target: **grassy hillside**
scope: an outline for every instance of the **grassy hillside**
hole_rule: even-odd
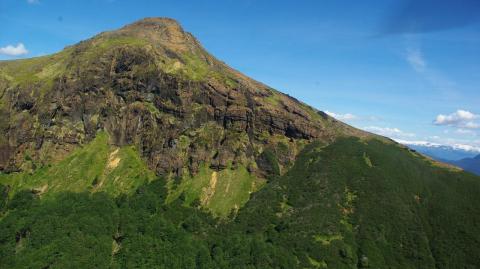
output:
[[[246,168],[242,166],[235,168],[229,167],[221,171],[216,171],[208,167],[205,163],[200,169],[199,173],[194,176],[189,175],[182,178],[179,184],[175,186],[174,179],[168,181],[168,186],[170,191],[166,202],[171,202],[179,198],[184,201],[184,205],[190,205],[194,203],[198,203],[202,206],[209,209],[217,216],[226,217],[233,211],[237,211],[241,207],[249,200],[250,194],[256,190],[261,183],[257,178],[248,172]]]
[[[117,196],[123,193],[129,194],[133,192],[140,186],[156,178],[154,172],[150,170],[141,158],[134,146],[115,147],[109,144],[109,135],[104,132],[99,132],[93,141],[75,151],[59,162],[40,167],[26,154],[25,159],[25,166],[31,167],[29,171],[5,174],[0,172],[0,183],[10,188],[10,197],[23,189],[42,196],[49,196],[54,193],[69,192],[105,192],[113,196]],[[183,177],[166,179],[166,184],[168,191],[167,204],[179,199],[187,206],[196,203],[212,212],[215,216],[226,217],[233,211],[235,212],[248,201],[250,194],[262,186],[263,181],[257,178],[241,165],[234,167],[230,164],[227,168],[220,171],[210,168],[208,163],[204,163],[197,174],[191,176],[187,171]]]
[[[41,167],[30,172],[24,172],[5,174],[0,174],[0,184],[7,185],[11,187],[10,193],[13,194],[21,190],[30,190],[35,193],[39,194],[56,192],[77,192],[90,191],[94,192],[103,191],[115,195],[122,193],[130,193],[144,183],[150,181],[155,178],[154,173],[149,170],[145,164],[140,158],[135,148],[131,146],[119,147],[115,147],[108,144],[108,135],[101,131],[92,142],[76,150],[63,160],[57,163]],[[32,162],[28,155],[25,155],[25,162]],[[31,163],[31,166],[36,167],[36,163]]]
[[[238,228],[261,234],[266,241],[291,251],[302,267],[333,268],[475,268],[480,265],[480,260],[476,254],[480,251],[479,221],[480,179],[469,174],[451,171],[435,166],[428,160],[393,144],[388,145],[376,140],[363,143],[355,139],[345,139],[326,147],[313,144],[306,149],[289,172],[255,195],[238,217]]]
[[[0,189],[2,194],[0,225],[0,268],[21,268],[28,266],[35,268],[93,268],[134,268],[345,268],[477,268],[480,264],[480,237],[479,178],[467,173],[452,171],[433,165],[431,161],[396,145],[373,140],[366,142],[351,138],[339,140],[328,146],[317,143],[310,144],[304,149],[291,169],[285,174],[272,179],[239,210],[235,218],[217,219],[197,208],[203,201],[186,203],[190,197],[187,192],[182,199],[174,199],[168,202],[169,192],[168,181],[161,179],[140,185],[135,191],[113,196],[104,192],[56,192],[45,200],[29,191],[18,191],[8,199],[8,188]],[[205,182],[211,183],[212,173],[204,169]]]

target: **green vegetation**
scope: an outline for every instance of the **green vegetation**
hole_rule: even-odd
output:
[[[197,53],[183,53],[179,55],[179,59],[171,59],[167,58],[163,59],[163,63],[160,64],[160,67],[167,73],[177,75],[184,79],[197,82],[201,81],[205,81],[209,79],[214,79],[230,87],[234,87],[237,86],[237,82],[231,78],[231,75],[223,71],[219,68],[213,66],[208,63],[203,57],[204,52],[200,51],[195,52]]]
[[[315,241],[320,243],[324,245],[330,245],[331,242],[335,240],[341,240],[343,239],[342,235],[335,234],[337,235],[315,235],[314,238]]]
[[[183,68],[180,69],[182,74],[188,78],[194,81],[199,81],[205,79],[210,72],[210,71],[209,67],[205,61],[205,60],[200,59],[198,55],[192,54],[184,54],[182,59],[184,63]]]
[[[94,45],[91,49],[98,49],[105,50],[113,48],[111,47],[124,46],[136,46],[138,47],[143,46],[148,44],[147,40],[135,37],[127,36],[104,36],[94,41]]]
[[[226,217],[234,210],[235,211],[242,207],[249,199],[250,195],[255,189],[255,184],[261,184],[254,176],[249,173],[245,167],[241,166],[234,169],[230,166],[220,171],[216,171],[208,167],[206,163],[200,167],[198,174],[191,176],[184,177],[179,185],[174,185],[174,179],[168,180],[168,184],[170,192],[167,198],[167,202],[171,202],[177,199],[183,194],[184,205],[191,205],[197,201],[205,208],[211,211],[215,216]]]
[[[5,174],[0,174],[0,184],[12,186],[11,195],[22,190],[30,190],[41,195],[66,191],[73,192],[83,192],[87,191],[96,192],[102,191],[117,196],[122,193],[132,193],[141,185],[154,179],[155,175],[141,159],[133,146],[117,147],[108,144],[108,135],[101,131],[92,142],[76,150],[63,160],[58,163],[42,167],[30,172],[24,172]],[[180,180],[179,184],[175,184],[175,179],[169,179],[167,184],[169,191],[166,201],[170,203],[182,196],[185,205],[190,205],[197,200],[201,201],[202,207],[208,209],[216,216],[227,217],[232,211],[236,211],[244,205],[249,199],[250,195],[262,182],[247,171],[246,167],[239,165],[233,169],[231,164],[225,169],[218,171],[211,169],[206,163],[199,168],[199,173],[194,176],[185,171],[186,176]],[[179,136],[178,147],[183,150],[187,148],[190,143],[188,136]],[[25,166],[31,163],[30,157],[25,155]]]
[[[147,109],[148,109],[151,114],[157,117],[160,116],[161,112],[158,109],[153,103],[149,102],[145,102],[142,104],[144,104]]]
[[[311,265],[315,268],[328,268],[328,267],[325,261],[318,261],[310,257],[308,257],[309,260]]]
[[[31,193],[26,191],[20,191],[10,200],[6,209],[8,213],[2,219],[0,223],[0,268],[76,268],[107,267],[109,260],[105,258],[111,256],[111,236],[115,232],[118,215],[115,211],[116,206],[113,200],[103,193],[91,195],[84,193],[60,193],[51,199],[41,200]]]
[[[78,64],[90,64],[105,55],[108,55],[107,51],[108,52],[115,48],[140,48],[149,45],[149,44],[146,40],[139,38],[127,36],[121,36],[101,35],[88,41],[84,44],[80,44],[84,46],[79,48],[82,49],[82,53],[77,55],[80,56]]]
[[[128,197],[122,196],[115,200],[104,193],[57,193],[45,201],[28,192],[19,192],[9,202],[7,209],[9,213],[0,221],[0,268],[129,268],[136,267],[149,268],[161,266],[163,268],[210,268],[208,250],[203,243],[195,240],[193,225],[201,212],[181,208],[178,212],[179,205],[173,205],[166,211],[163,207],[163,187],[157,182],[143,186],[134,194]],[[172,222],[173,219],[183,222]],[[189,227],[188,231],[181,227]]]
[[[14,86],[18,86],[25,90],[29,91],[32,96],[38,92],[41,99],[49,92],[54,84],[55,79],[70,72],[76,66],[80,66],[87,69],[96,61],[100,59],[115,47],[141,47],[148,44],[145,40],[137,38],[122,36],[100,36],[90,40],[88,44],[84,43],[80,43],[79,47],[84,49],[80,55],[76,54],[77,52],[74,47],[69,47],[62,51],[51,55],[19,60],[0,62],[0,79],[4,79]]]
[[[55,79],[59,77],[66,69],[66,62],[72,50],[68,49],[61,52],[51,55],[19,60],[2,62],[0,65],[0,78],[3,78],[14,86],[25,88],[33,94],[35,90],[38,91],[42,97],[46,92],[50,90],[53,85]]]
[[[266,149],[261,153],[260,157],[264,162],[266,167],[268,167],[268,169],[267,169],[271,174],[276,176],[280,175],[280,168],[277,157],[272,150],[268,149]]]
[[[62,71],[62,64],[69,54],[69,50],[52,55],[20,60],[3,62],[0,66],[0,74],[6,79],[15,83],[26,83],[39,82],[43,80],[53,78]]]
[[[365,162],[369,167],[373,167],[373,165],[370,159],[365,152],[363,156],[365,161]]]
[[[306,146],[291,169],[285,175],[275,177],[251,198],[235,215],[219,220],[197,208],[201,203],[212,180],[212,174],[217,173],[217,187],[225,191],[229,182],[233,185],[245,170],[225,170],[221,184],[220,172],[203,167],[197,176],[198,182],[183,180],[177,187],[183,198],[171,199],[171,183],[162,179],[150,181],[146,177],[136,191],[113,196],[105,192],[54,192],[46,199],[29,191],[17,191],[12,196],[8,187],[0,186],[0,268],[93,268],[350,268],[439,268],[477,268],[480,264],[480,232],[477,224],[480,220],[480,181],[471,174],[450,171],[430,164],[425,160],[412,155],[404,148],[374,140],[365,143],[351,138],[340,140],[328,146],[315,143]],[[219,212],[225,212],[221,203],[232,203],[228,196],[222,193],[218,198],[214,195],[203,201]],[[99,141],[106,138],[101,136],[93,144],[97,150],[109,153]],[[376,165],[370,166],[365,160],[366,155]],[[93,161],[94,157],[85,153],[84,158]]]
[[[430,164],[427,160],[412,156],[408,151],[395,145],[373,140],[366,143],[351,138],[341,140],[326,147],[314,143],[307,146],[294,165],[285,175],[273,180],[257,193],[252,198],[241,211],[229,231],[235,230],[262,235],[264,241],[289,252],[283,259],[298,263],[290,268],[318,268],[324,264],[329,268],[474,268],[480,263],[475,253],[480,250],[478,231],[474,223],[479,220],[480,209],[478,208],[480,185],[478,178],[467,174],[450,171]],[[370,164],[364,160],[366,155],[371,160]],[[266,268],[276,268],[273,262]]]
[[[277,107],[281,105],[281,94],[277,91],[273,89],[269,89],[270,95],[265,98],[265,101],[269,104],[275,107]]]
[[[103,191],[116,195],[123,193],[129,193],[145,182],[154,179],[154,173],[149,170],[139,156],[135,148],[128,146],[119,148],[109,145],[108,140],[108,135],[102,132],[97,134],[96,138],[91,142],[83,147],[78,149],[66,158],[58,163],[42,167],[36,170],[32,174],[25,172],[6,174],[0,174],[0,184],[8,185],[12,187],[11,195],[21,190],[32,190],[41,194],[45,193],[69,191],[72,192],[83,192],[89,190],[94,192]]]

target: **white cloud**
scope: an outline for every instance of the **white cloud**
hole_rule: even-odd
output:
[[[397,128],[384,127],[372,126],[368,126],[361,129],[380,135],[389,137],[394,139],[397,138],[411,138],[417,136],[413,133],[405,132]]]
[[[397,142],[401,144],[407,145],[411,145],[427,147],[432,147],[436,148],[441,147],[447,147],[451,148],[455,150],[460,150],[472,152],[480,152],[480,141],[475,142],[467,144],[465,143],[461,143],[460,141],[456,141],[447,139],[441,143],[433,142],[429,141],[413,140],[393,139]]]
[[[476,129],[480,128],[480,124],[473,122],[467,122],[464,127],[470,129]]]
[[[333,112],[327,111],[325,111],[326,114],[339,120],[345,121],[354,120],[358,118],[356,115],[348,113],[344,114],[338,114]]]
[[[465,134],[468,135],[476,135],[476,133],[474,131],[467,129],[460,128],[456,130],[455,133],[465,135]]]
[[[29,51],[26,49],[23,43],[18,43],[17,46],[9,45],[8,45],[5,47],[0,48],[0,54],[10,56],[18,56],[28,54]]]
[[[464,151],[480,152],[480,147],[470,145],[460,144],[454,144],[453,147],[457,149],[466,150]]]
[[[406,59],[407,61],[412,67],[415,71],[420,72],[420,73],[424,71],[427,65],[427,64],[424,58],[420,49],[414,49],[411,48],[407,49]]]
[[[39,2],[39,0],[27,0],[27,3],[32,4],[38,4]]]
[[[480,124],[473,121],[480,117],[479,116],[469,111],[459,109],[455,112],[447,115],[439,114],[433,122],[435,125],[459,127],[463,129],[475,129],[480,128]]]
[[[378,121],[382,118],[379,117],[373,116],[367,116],[357,115],[349,113],[346,113],[344,114],[332,112],[327,110],[325,113],[330,116],[333,117],[338,120],[345,121],[354,121],[371,122]]]
[[[420,140],[409,140],[399,139],[395,139],[396,142],[406,145],[413,145],[431,147],[436,147],[441,146],[441,144],[433,142]]]

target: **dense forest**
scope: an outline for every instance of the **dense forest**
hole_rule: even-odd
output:
[[[260,191],[256,192],[242,209],[224,218],[215,217],[201,207],[198,200],[186,204],[184,195],[166,204],[167,190],[165,180],[160,178],[140,186],[131,194],[122,194],[116,197],[104,192],[59,192],[45,197],[32,191],[19,191],[12,196],[8,186],[2,186],[0,226],[0,268],[403,268],[477,268],[480,263],[479,202],[480,179],[467,173],[454,172],[432,165],[431,161],[396,145],[373,140],[366,143],[353,138],[340,140],[328,146],[313,142],[303,150],[292,168],[284,176],[274,175]]]

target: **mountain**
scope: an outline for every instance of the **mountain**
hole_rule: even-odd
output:
[[[448,162],[459,167],[467,171],[471,172],[475,174],[480,175],[480,155],[475,156],[477,157],[471,158],[466,158],[456,161],[450,161]]]
[[[412,149],[428,156],[438,161],[454,165],[459,167],[467,171],[471,172],[475,174],[480,175],[480,164],[478,160],[480,155],[475,155],[478,154],[478,149],[463,145],[456,145],[452,146],[446,145],[442,145],[428,142],[418,141],[407,141],[399,140],[399,142],[407,146]]]
[[[304,144],[311,140],[332,141],[337,137],[352,135],[367,137],[371,135],[352,128],[290,97],[251,79],[232,69],[206,52],[192,35],[185,32],[174,20],[150,18],[128,25],[116,31],[103,33],[51,56],[0,63],[1,112],[0,169],[6,172],[32,172],[37,168],[63,160],[72,154],[82,145],[96,144],[97,133],[103,132],[108,138],[102,147],[108,147],[95,165],[104,164],[88,176],[90,181],[99,178],[94,190],[105,190],[116,178],[107,174],[105,168],[121,166],[125,159],[116,154],[133,145],[150,170],[172,182],[189,178],[169,194],[169,199],[174,199],[185,190],[189,202],[200,197],[201,190],[209,184],[211,173],[218,173],[219,177],[242,178],[229,188],[228,195],[232,200],[229,205],[216,205],[217,199],[223,199],[212,193],[212,197],[204,200],[204,204],[217,214],[224,215],[245,203],[250,192],[261,186],[267,177],[289,167]],[[52,182],[41,186],[31,181],[16,180],[11,186],[16,190],[22,184],[31,188],[44,188],[47,192],[62,185],[62,190],[79,191],[91,186],[91,182],[76,182],[82,171],[72,177],[73,184]],[[142,180],[132,181],[120,176],[121,189],[113,190],[118,194],[134,190]],[[270,167],[269,152],[280,152],[278,165]],[[109,161],[119,159],[118,163],[110,165]],[[49,172],[64,177],[63,173]]]
[[[105,32],[52,55],[30,59],[0,62],[0,249],[0,268],[436,268],[476,268],[480,266],[480,178],[454,167],[433,160],[391,140],[353,128],[289,96],[247,77],[210,55],[191,34],[184,31],[175,20],[163,18],[146,18],[114,31]]]
[[[464,158],[468,158],[475,157],[479,152],[479,150],[470,146],[464,145],[445,145],[423,141],[416,141],[396,140],[400,143],[406,145],[411,148],[415,150],[431,157],[437,160],[444,161],[444,160],[453,161],[459,160]]]

